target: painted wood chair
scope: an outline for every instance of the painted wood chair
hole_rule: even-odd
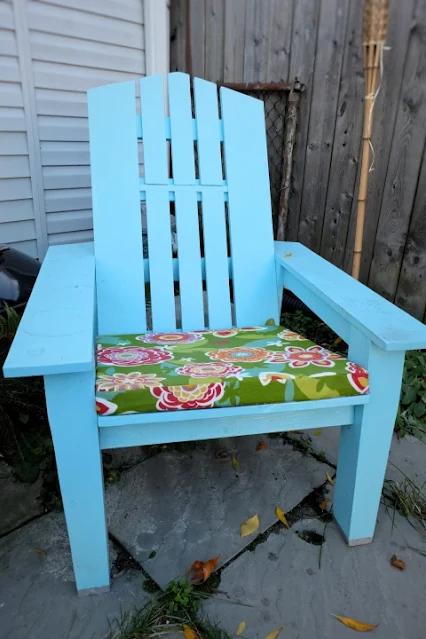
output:
[[[216,85],[199,79],[193,81],[194,108],[188,75],[177,73],[168,75],[168,118],[163,103],[163,77],[152,76],[140,80],[141,115],[136,112],[135,82],[125,82],[88,91],[94,226],[94,243],[50,247],[4,367],[5,377],[43,375],[78,592],[83,593],[108,590],[110,577],[101,454],[101,449],[340,425],[341,429],[338,469],[333,514],[350,546],[372,541],[398,402],[405,350],[426,347],[426,327],[300,244],[273,241],[263,102],[222,87],[219,116]],[[349,344],[349,361],[341,359],[278,326],[283,286],[291,290]],[[142,258],[141,200],[146,202],[149,258]],[[170,236],[170,206],[177,216],[178,259],[172,259]],[[176,325],[175,296],[178,285],[181,305],[181,327]],[[146,332],[148,291],[154,332]],[[143,142],[143,178],[140,174],[138,138]],[[207,292],[208,329],[204,321],[203,290]],[[203,223],[200,243],[199,212]]]

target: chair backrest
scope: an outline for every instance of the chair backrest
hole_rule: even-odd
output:
[[[183,331],[205,328],[204,298],[207,298],[208,328],[260,325],[270,318],[278,319],[278,305],[273,252],[273,235],[263,102],[225,88],[220,88],[220,117],[218,110],[217,88],[215,84],[196,78],[191,93],[189,76],[180,72],[167,75],[167,103],[164,99],[164,76],[150,76],[140,80],[140,115],[136,111],[137,100],[134,82],[119,83],[93,89],[88,92],[90,143],[99,334],[143,332],[146,328],[147,289],[150,297],[152,328],[156,331],[176,331],[175,293],[179,291]],[[143,256],[141,202],[145,200],[148,241],[148,260]],[[171,207],[176,216],[177,258],[173,258],[171,236]]]

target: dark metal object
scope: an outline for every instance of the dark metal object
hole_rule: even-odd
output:
[[[265,117],[267,137],[269,170],[270,178],[274,235],[277,240],[284,240],[291,188],[291,179],[294,151],[299,114],[300,96],[306,86],[296,79],[292,82],[268,83],[218,83],[218,86],[223,86],[252,96],[262,100],[265,105]]]
[[[284,290],[283,294],[282,305],[282,312],[290,312],[301,311],[303,314],[313,318],[317,317],[304,303],[289,290]]]
[[[25,305],[29,298],[41,266],[38,261],[17,250],[0,244],[0,313],[5,302],[16,310]]]

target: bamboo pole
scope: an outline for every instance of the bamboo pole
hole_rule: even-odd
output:
[[[363,52],[365,83],[364,114],[362,141],[362,153],[359,186],[356,211],[356,224],[352,274],[354,278],[359,279],[362,251],[367,193],[370,168],[371,146],[374,104],[380,80],[380,70],[383,48],[385,44],[388,20],[388,0],[365,0],[364,7],[363,40]]]

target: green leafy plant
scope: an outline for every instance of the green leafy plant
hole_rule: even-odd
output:
[[[403,375],[403,379],[400,403],[396,423],[396,429],[399,434],[403,435],[407,433],[412,433],[422,438],[426,433],[426,351],[409,351],[406,355]]]

